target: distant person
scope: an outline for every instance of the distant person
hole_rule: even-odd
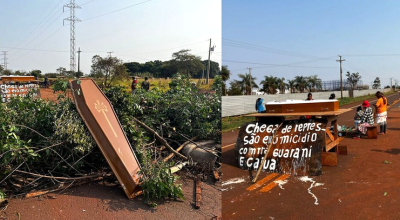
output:
[[[135,94],[136,91],[137,81],[135,77],[132,77],[132,82],[131,86],[132,94]]]
[[[336,98],[334,97],[336,97],[334,93],[332,93],[329,98],[329,100],[332,100]]]
[[[45,77],[44,82],[44,86],[45,88],[49,88],[49,84],[48,77]]]
[[[375,95],[378,99],[376,103],[374,105],[376,109],[376,121],[375,121],[380,127],[380,133],[381,135],[386,134],[387,118],[387,99],[382,92],[378,91]]]
[[[361,117],[360,123],[358,125],[356,132],[356,136],[353,137],[353,139],[360,139],[361,137],[361,133],[365,135],[367,131],[367,127],[373,126],[374,122],[373,117],[373,111],[368,101],[366,99],[362,104],[363,113]]]
[[[141,88],[147,90],[145,91],[149,91],[150,85],[150,83],[148,81],[148,77],[145,77],[145,79],[143,82],[142,81]]]
[[[266,111],[263,105],[263,100],[262,98],[258,98],[256,101],[255,107],[257,112],[260,113],[266,113]]]
[[[312,93],[308,93],[306,101],[313,100]]]

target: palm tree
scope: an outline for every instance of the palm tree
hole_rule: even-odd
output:
[[[227,92],[226,91],[226,82],[230,77],[230,73],[231,75],[229,68],[228,70],[227,66],[223,65],[222,67],[221,74],[223,82],[222,85],[222,95],[225,96]]]
[[[314,75],[310,76],[306,78],[309,90],[310,93],[311,91],[311,90],[316,88],[318,89],[322,89],[322,83],[321,79],[319,79],[317,75]]]
[[[283,76],[282,78],[278,78],[277,82],[279,90],[280,90],[280,94],[285,94],[285,90],[287,86],[288,85],[284,82],[285,78]]]
[[[264,92],[268,94],[276,94],[277,90],[275,90],[279,87],[278,83],[278,79],[277,77],[269,76],[265,76],[264,75],[265,79],[261,81],[260,85],[262,85],[262,89],[260,91]]]
[[[289,91],[290,89],[290,93],[294,93],[295,89],[295,85],[296,81],[294,80],[288,80],[288,85],[287,83],[288,87]]]
[[[296,83],[295,84],[296,89],[300,91],[302,94],[307,86],[307,81],[305,77],[303,76],[295,76],[295,79],[294,79]]]
[[[238,74],[238,76],[241,80],[237,82],[241,85],[241,90],[245,92],[246,95],[251,95],[252,88],[259,88],[257,84],[255,83],[256,77],[251,77],[251,79],[250,80],[250,75],[246,73],[247,74]],[[251,85],[251,89],[250,87]]]

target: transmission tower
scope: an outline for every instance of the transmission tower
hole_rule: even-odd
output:
[[[70,71],[74,73],[75,73],[75,66],[76,68],[75,61],[76,52],[75,47],[75,22],[80,22],[81,20],[76,17],[75,16],[75,11],[76,7],[78,9],[82,8],[79,5],[75,4],[75,0],[70,0],[70,3],[68,4],[63,6],[63,11],[65,7],[70,8],[70,17],[63,19],[69,21],[70,21]]]
[[[4,60],[4,65],[3,63],[4,67],[4,70],[7,70],[7,63],[8,65],[7,60],[7,52],[9,51],[2,51],[4,58],[1,59]]]

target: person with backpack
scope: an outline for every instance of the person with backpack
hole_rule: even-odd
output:
[[[142,82],[141,87],[141,88],[147,90],[145,91],[149,91],[150,84],[148,80],[148,77],[145,77],[145,81]]]
[[[132,94],[135,94],[136,91],[137,81],[135,77],[132,77],[132,82],[131,86]]]

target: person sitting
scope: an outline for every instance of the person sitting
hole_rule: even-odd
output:
[[[335,99],[335,97],[336,97],[334,93],[332,93],[329,98],[329,100]]]
[[[357,129],[358,125],[361,121],[361,118],[363,114],[363,111],[361,106],[358,106],[356,110],[356,113],[354,117],[355,129]]]
[[[306,101],[308,101],[313,100],[312,95],[312,93],[308,93]]]
[[[256,101],[255,108],[258,113],[266,113],[266,111],[263,105],[263,100],[262,98],[258,98]]]
[[[361,117],[360,123],[358,125],[356,132],[356,136],[353,137],[353,139],[360,139],[361,137],[361,133],[365,135],[367,131],[367,127],[373,126],[374,122],[373,117],[373,111],[368,101],[366,99],[362,104],[363,113]]]

